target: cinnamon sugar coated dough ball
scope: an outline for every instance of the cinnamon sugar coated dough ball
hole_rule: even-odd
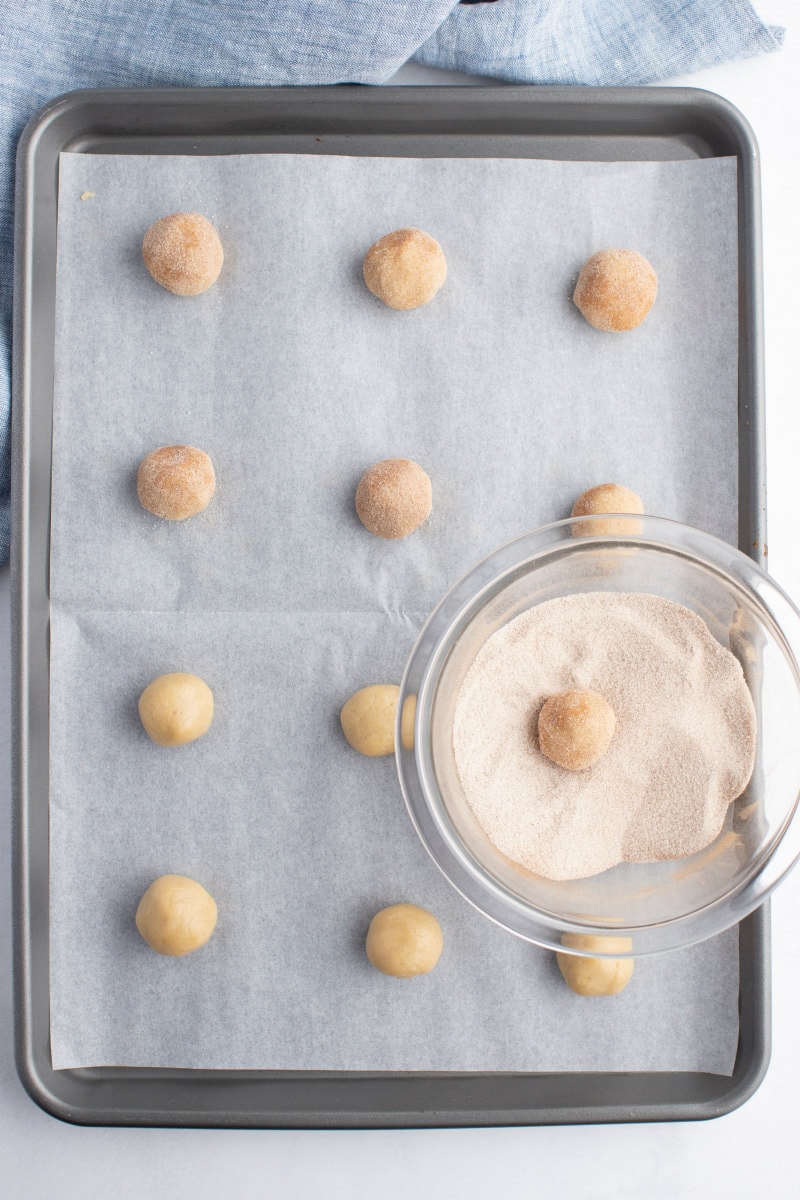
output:
[[[642,323],[652,308],[657,296],[657,275],[649,261],[636,251],[624,249],[613,249],[598,252],[587,260],[580,272],[573,296],[574,302],[588,322],[600,331],[618,332],[632,330]]]
[[[586,690],[573,690],[551,696],[543,706],[538,717],[538,734],[540,750],[552,761],[568,770],[579,771],[587,769],[605,755],[613,738],[616,722],[614,711],[600,693]]]
[[[641,498],[629,488],[617,483],[604,483],[589,489],[580,495],[573,505],[571,517],[626,513],[641,514],[645,511]],[[623,535],[635,536],[641,532],[641,522],[636,520],[611,519],[579,523],[572,526],[573,536],[592,536],[611,537]]]
[[[363,262],[363,277],[368,289],[389,307],[398,310],[408,310],[427,305],[434,297],[445,281],[447,270],[446,260],[440,245],[433,237],[416,228],[402,228],[386,235],[369,248]]]
[[[370,923],[366,941],[366,954],[371,964],[384,974],[399,978],[407,978],[429,973],[436,965],[443,950],[443,939],[441,927],[436,919],[428,910],[412,904],[402,903],[390,906],[378,912]]]
[[[430,478],[416,462],[402,458],[392,458],[376,463],[365,472],[358,484],[355,499],[356,511],[364,526],[372,533],[386,539],[403,538],[415,531],[430,514],[432,507],[432,490]]]
[[[155,515],[171,521],[182,521],[203,511],[214,495],[216,482],[213,464],[208,454],[202,450],[186,445],[163,446],[151,452],[142,461],[137,472],[137,491],[139,500],[143,507]]]
[[[563,934],[562,943],[565,947],[605,955],[624,954],[628,957],[586,957],[580,955],[556,952],[557,962],[563,978],[572,991],[581,996],[608,996],[620,993],[629,983],[634,971],[634,958],[629,956],[633,945],[630,938],[574,934]]]
[[[213,898],[201,884],[184,875],[168,874],[156,879],[148,888],[142,897],[135,916],[136,927],[145,941],[160,954],[170,956],[184,956],[203,946],[211,936],[217,923],[217,905]]]
[[[394,753],[395,745],[394,733],[399,690],[396,684],[378,684],[365,687],[356,692],[343,706],[340,716],[341,727],[348,744],[359,753],[371,757],[385,756]]]
[[[149,737],[160,746],[176,747],[196,740],[206,733],[212,722],[214,710],[213,694],[207,684],[199,677],[189,673],[178,672],[162,675],[149,684],[141,694],[138,705],[141,722]]]
[[[142,253],[146,268],[155,281],[173,294],[187,296],[203,293],[213,285],[221,271],[224,257],[222,245],[214,227],[208,219],[200,214],[191,212],[182,212],[166,216],[156,221],[145,233],[142,246]]]

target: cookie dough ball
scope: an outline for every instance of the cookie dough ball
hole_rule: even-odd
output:
[[[428,910],[412,904],[400,903],[385,908],[377,913],[370,924],[366,941],[366,953],[371,965],[385,974],[400,978],[406,978],[428,973],[436,966],[443,948],[442,930],[437,920]]]
[[[213,695],[207,684],[194,674],[178,672],[163,675],[155,679],[141,694],[138,706],[142,725],[152,740],[161,746],[174,747],[189,743],[201,737],[211,725],[214,710]]]
[[[645,511],[641,498],[629,488],[617,483],[604,483],[589,489],[580,495],[573,505],[571,516],[574,517],[624,513],[641,514]],[[640,533],[642,526],[640,520],[611,519],[604,521],[578,522],[572,526],[573,536],[598,536],[603,537],[634,536]]]
[[[155,515],[171,521],[182,521],[203,511],[214,495],[216,482],[213,464],[207,453],[194,447],[184,445],[163,446],[151,452],[142,460],[137,473],[137,493],[142,506]]]
[[[369,248],[363,262],[363,275],[367,288],[389,307],[398,310],[407,310],[426,305],[432,300],[445,281],[447,270],[445,256],[438,242],[428,234],[416,228],[403,228],[386,235]]]
[[[217,907],[213,898],[202,885],[183,875],[168,874],[158,878],[148,887],[139,904],[135,919],[137,929],[145,941],[161,955],[184,956],[203,946],[211,937],[217,921]]]
[[[634,957],[585,957],[581,955],[557,952],[557,962],[563,978],[572,991],[581,996],[608,996],[617,994],[625,988],[634,973]],[[622,937],[566,934],[562,938],[562,944],[566,947],[591,953],[607,955],[621,954],[629,956],[632,949],[631,939]]]
[[[543,706],[538,717],[538,733],[540,749],[552,761],[569,770],[580,771],[591,767],[607,752],[614,734],[616,721],[614,711],[602,695],[592,691],[573,690],[551,696]]]
[[[340,720],[344,736],[351,747],[360,753],[372,757],[385,756],[393,753],[395,748],[394,732],[400,687],[392,684],[378,684],[365,687],[356,692],[345,704],[341,711]]]
[[[417,703],[417,699],[416,695],[408,695],[405,700],[403,705],[401,719],[401,745],[406,750],[413,750],[414,746],[414,731]]]
[[[431,481],[426,473],[416,462],[403,458],[392,458],[376,463],[365,472],[358,484],[355,499],[355,507],[361,521],[370,532],[386,539],[399,539],[407,536],[417,529],[430,514],[432,507],[432,494]]]
[[[574,302],[588,322],[597,329],[612,332],[632,330],[642,323],[652,308],[657,296],[657,275],[649,261],[636,251],[624,249],[612,249],[599,252],[590,257],[581,269],[573,296]]]
[[[214,226],[201,214],[190,212],[180,212],[163,217],[150,226],[144,236],[142,250],[145,266],[154,280],[167,290],[177,295],[186,296],[199,294],[209,289],[219,276],[223,263],[223,248]]]

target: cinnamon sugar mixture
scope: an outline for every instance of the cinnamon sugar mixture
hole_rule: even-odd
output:
[[[739,661],[716,641],[701,618],[685,607],[651,594],[602,592],[571,595],[537,605],[492,635],[479,652],[457,696],[453,737],[456,765],[466,797],[484,832],[503,854],[549,880],[585,878],[624,861],[643,862],[684,857],[705,848],[719,834],[729,805],[747,786],[753,767],[757,724],[753,704]],[[549,695],[571,689],[593,689],[612,705],[618,723],[609,751],[599,763],[584,771],[567,771],[544,757],[535,739],[538,712]]]

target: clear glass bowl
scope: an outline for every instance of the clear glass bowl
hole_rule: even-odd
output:
[[[629,937],[631,955],[641,955],[693,944],[736,924],[764,900],[800,855],[800,821],[795,816],[800,788],[800,614],[782,590],[748,557],[712,535],[659,517],[619,518],[626,532],[609,533],[608,516],[568,520],[545,526],[506,545],[476,565],[447,594],[426,623],[411,654],[401,686],[396,743],[398,772],[409,814],[428,852],[455,888],[481,912],[511,932],[546,948],[561,949],[564,934]],[[732,805],[717,841],[691,857],[643,864],[625,863],[587,879],[554,882],[536,875],[503,856],[484,835],[465,799],[454,760],[452,738],[453,714],[460,686],[478,651],[492,633],[533,606],[562,595],[596,591],[651,593],[687,606],[703,618],[714,637],[740,659],[759,719],[755,769],[747,790]],[[399,718],[408,696],[417,696],[413,748],[403,745]]]

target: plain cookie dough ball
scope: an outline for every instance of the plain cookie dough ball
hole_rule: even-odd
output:
[[[643,514],[644,510],[641,498],[629,488],[617,483],[604,483],[589,489],[580,495],[573,505],[571,516],[574,517],[624,513]],[[641,522],[636,520],[611,519],[604,521],[579,522],[572,526],[573,536],[597,536],[602,537],[635,536],[641,532]]]
[[[657,275],[649,261],[636,251],[624,249],[611,249],[598,252],[590,257],[581,269],[573,295],[574,302],[588,322],[597,329],[612,332],[628,331],[640,325],[653,307],[657,294]]]
[[[201,737],[211,725],[214,710],[213,695],[207,684],[194,674],[178,672],[162,675],[151,682],[141,695],[138,704],[141,721],[150,738],[161,746],[174,747],[189,743]]]
[[[356,692],[343,706],[340,716],[341,727],[348,744],[360,753],[372,757],[391,755],[395,748],[394,732],[400,687],[393,684],[377,684],[365,687]]]
[[[580,771],[591,767],[607,752],[614,734],[616,721],[614,711],[602,695],[592,691],[572,690],[552,696],[544,703],[538,718],[538,733],[540,749],[552,761],[569,770]]]
[[[428,973],[436,966],[443,948],[442,930],[437,920],[428,910],[412,904],[403,903],[390,906],[378,912],[370,923],[366,941],[366,954],[371,964],[385,974],[400,978],[406,978]]]
[[[148,887],[139,904],[135,919],[137,929],[145,941],[161,955],[184,956],[203,946],[212,935],[217,921],[217,906],[213,898],[202,885],[183,875],[168,874],[158,878]]]
[[[401,719],[401,744],[404,750],[413,750],[414,746],[414,731],[417,703],[417,699],[416,695],[408,695],[403,704]]]
[[[625,988],[634,973],[634,957],[585,957],[580,955],[557,952],[556,957],[563,978],[572,991],[581,996],[608,996],[617,994]],[[620,937],[571,934],[564,934],[561,941],[565,947],[604,955],[625,954],[629,955],[632,948],[631,939]]]
[[[444,283],[447,272],[446,260],[440,245],[433,237],[416,228],[403,228],[386,235],[369,248],[363,262],[363,275],[367,288],[388,306],[398,310],[407,310],[426,305],[430,302]]]
[[[432,507],[432,490],[430,478],[416,462],[403,458],[390,458],[374,464],[362,476],[356,489],[355,505],[358,516],[369,532],[386,539],[399,539],[407,536],[417,529],[430,514]]]
[[[145,509],[157,516],[172,521],[182,521],[203,511],[214,495],[216,482],[213,464],[207,453],[194,447],[184,445],[163,446],[151,452],[142,460],[137,473],[137,491],[140,502]]]
[[[145,266],[155,281],[172,293],[183,296],[195,295],[207,291],[219,276],[223,263],[223,248],[214,226],[201,214],[190,212],[180,212],[163,217],[150,226],[144,236],[142,250]]]

